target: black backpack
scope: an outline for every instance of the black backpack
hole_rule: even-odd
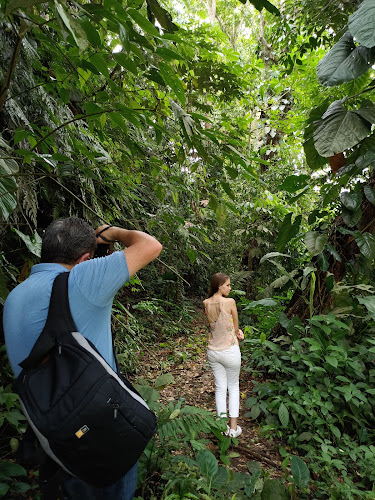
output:
[[[29,356],[19,365],[24,369],[14,382],[14,389],[19,395],[23,412],[45,452],[65,471],[97,487],[108,486],[121,478],[137,461],[156,430],[156,418],[143,399],[130,383],[110,367],[90,341],[77,332],[70,310],[68,296],[68,282],[69,272],[63,272],[56,277],[53,285],[47,321]]]

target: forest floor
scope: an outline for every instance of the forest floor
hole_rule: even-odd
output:
[[[153,380],[163,373],[171,373],[174,377],[174,383],[160,391],[162,404],[166,404],[170,401],[177,401],[182,397],[186,404],[215,412],[215,388],[212,372],[206,362],[206,348],[207,332],[206,319],[202,312],[197,310],[195,315],[185,334],[168,341],[156,342],[152,349],[144,352],[142,362],[144,373],[139,373],[140,376]],[[240,377],[240,411],[239,424],[242,428],[242,434],[238,439],[239,445],[232,444],[227,454],[237,455],[230,459],[232,469],[239,472],[248,472],[247,463],[257,461],[270,477],[279,477],[283,475],[282,460],[278,451],[279,443],[275,440],[270,440],[260,436],[256,424],[246,415],[245,403],[248,397],[252,396],[253,378],[250,373],[242,370]],[[210,451],[216,452],[217,448]],[[212,436],[214,443],[216,438]]]

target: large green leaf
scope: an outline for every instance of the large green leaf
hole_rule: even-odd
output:
[[[169,65],[162,61],[159,64],[160,73],[164,81],[172,90],[180,102],[183,107],[185,107],[185,93],[183,85],[181,81],[173,68]]]
[[[294,193],[302,189],[308,184],[308,179],[309,181],[311,177],[308,175],[290,175],[285,178],[285,179],[282,184],[277,188],[280,190],[284,190],[290,193]]]
[[[354,211],[358,209],[358,208],[361,204],[362,200],[362,196],[360,191],[358,190],[353,190],[355,191],[347,192],[343,192],[340,194],[340,198],[343,205],[343,206],[349,210]]]
[[[147,4],[150,10],[155,17],[158,21],[162,28],[166,31],[172,33],[179,28],[172,22],[172,18],[169,12],[164,9],[156,0],[147,0]]]
[[[188,247],[186,250],[186,253],[192,265],[195,261],[196,260],[197,252],[193,249]]]
[[[361,207],[358,207],[355,211],[349,210],[345,208],[343,208],[342,215],[344,221],[349,227],[353,227],[357,225],[359,222],[362,216],[362,212]]]
[[[322,116],[327,109],[328,105],[327,100],[323,104],[318,107],[312,109],[307,120],[304,133],[304,141],[303,145],[307,163],[310,168],[314,170],[319,170],[327,163],[327,159],[321,156],[317,151],[315,146],[313,137],[314,129],[314,123],[318,120],[320,120]]]
[[[375,257],[375,236],[367,232],[362,233],[359,231],[354,232],[354,237],[362,254],[365,257],[370,260],[373,260]]]
[[[222,467],[219,467],[217,472],[213,478],[212,482],[212,486],[213,488],[218,489],[223,486],[227,483],[229,474],[228,473],[228,469],[225,467],[220,466]]]
[[[4,462],[0,462],[0,480],[8,479],[12,477],[24,476],[28,475],[25,469],[21,466],[13,462],[6,461]]]
[[[98,72],[102,74],[107,78],[109,78],[109,72],[107,63],[105,59],[105,54],[102,54],[96,53],[91,56],[90,57],[90,63],[94,65]]]
[[[311,231],[306,233],[305,238],[305,244],[308,250],[312,255],[313,256],[317,255],[322,252],[328,239],[328,238],[327,234]]]
[[[150,34],[151,35],[156,37],[160,37],[160,34],[158,29],[147,19],[137,10],[131,8],[127,10],[127,12],[143,31]]]
[[[35,255],[40,258],[41,254],[42,239],[36,231],[36,229],[32,238],[13,227],[12,230],[23,240],[29,251]]]
[[[130,59],[127,55],[122,52],[119,52],[119,53],[112,54],[114,58],[121,66],[135,75],[139,74],[138,73],[138,69],[137,66],[132,59]]]
[[[375,61],[375,48],[369,48],[361,46],[356,46],[350,32],[346,32],[344,35],[323,58],[317,65],[317,76],[320,83],[326,86],[333,86],[348,82],[358,78],[367,72]]]
[[[300,227],[302,217],[299,215],[296,217],[293,223],[291,221],[292,213],[288,213],[284,218],[279,231],[276,241],[276,249],[278,252],[282,252],[289,241],[297,235]]]
[[[348,27],[351,33],[358,43],[366,47],[370,48],[375,46],[375,4],[374,0],[364,0],[356,12],[349,16],[349,20]]]
[[[362,297],[358,296],[356,297],[358,301],[358,302],[364,305],[368,311],[368,312],[371,317],[371,318],[375,320],[375,298],[374,296],[370,296]]]
[[[373,102],[367,99],[365,99],[361,102],[361,106],[355,111],[357,115],[361,116],[363,118],[370,123],[373,124],[375,123],[375,106]]]
[[[371,204],[375,205],[375,195],[374,191],[370,185],[366,185],[364,188],[364,193],[367,199]]]
[[[250,3],[260,12],[261,12],[263,8],[264,8],[275,15],[280,16],[280,11],[272,4],[267,0],[249,0]],[[245,5],[247,0],[239,0]]]
[[[55,12],[59,17],[63,25],[68,29],[81,52],[85,50],[88,46],[88,42],[86,32],[78,21],[70,15],[70,13],[65,10],[63,5],[55,0]]]
[[[293,480],[298,487],[302,488],[306,488],[310,481],[310,472],[308,468],[303,460],[297,456],[293,455],[290,460],[290,464]]]
[[[196,461],[198,465],[201,472],[207,477],[211,479],[215,476],[218,470],[218,464],[217,460],[213,454],[208,450],[202,450],[197,453],[196,457]]]
[[[344,100],[339,100],[333,102],[319,121],[315,122],[314,127],[314,143],[318,153],[324,157],[330,157],[340,152],[342,152],[354,146],[364,139],[371,132],[371,124],[358,115],[355,111],[347,110],[343,105]]]

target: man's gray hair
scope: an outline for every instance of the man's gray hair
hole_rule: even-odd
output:
[[[55,220],[48,226],[42,239],[41,260],[42,263],[58,263],[71,265],[75,263],[80,257],[86,253],[93,254],[97,246],[95,233],[91,225],[87,222],[80,218],[70,217],[70,218]]]

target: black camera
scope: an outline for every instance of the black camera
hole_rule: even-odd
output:
[[[94,258],[99,257],[103,257],[108,255],[109,253],[109,248],[110,246],[108,244],[100,243],[98,244],[94,254]]]

